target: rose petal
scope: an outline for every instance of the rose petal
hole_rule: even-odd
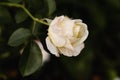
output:
[[[73,51],[67,48],[63,47],[62,48],[58,48],[60,52],[60,54],[63,54],[65,56],[71,57],[73,53]]]
[[[74,37],[78,38],[77,37],[78,35],[80,30],[80,26],[78,25],[74,25],[73,31]]]
[[[66,44],[63,46],[71,50],[73,50],[73,47],[70,41],[71,40],[66,39]]]
[[[78,41],[80,44],[84,42],[88,36],[88,34],[89,34],[87,29],[87,25],[83,23],[80,23],[81,29],[80,27],[79,36],[78,34],[79,41]]]
[[[62,25],[60,25],[63,31],[64,36],[67,36],[69,38],[74,35],[73,34],[74,21],[73,21],[66,17],[65,16],[61,24]]]
[[[83,43],[79,45],[74,45],[74,50],[69,50],[71,49],[66,48],[62,47],[64,48],[57,48],[60,50],[61,54],[62,54],[69,57],[75,56],[79,55],[84,47],[84,43]]]
[[[66,41],[65,38],[60,34],[62,33],[60,29],[59,31],[56,27],[56,29],[51,27],[49,29],[49,34],[48,34],[50,38],[51,39],[53,44],[58,47],[61,47],[65,45]]]
[[[65,42],[64,36],[61,34],[63,33],[60,27],[57,25],[58,23],[59,22],[65,17],[63,16],[59,17],[56,17],[51,23],[48,30],[48,35],[50,38],[52,42],[55,46],[60,47],[64,46]]]
[[[82,43],[78,45],[74,45],[74,49],[73,56],[76,56],[80,54],[84,47],[84,43]]]
[[[35,41],[41,50],[42,54],[42,56],[43,60],[42,58],[43,63],[47,61],[49,61],[50,57],[50,54],[45,51],[42,44],[39,40],[35,40]]]
[[[52,43],[49,38],[48,36],[46,39],[46,44],[49,51],[56,56],[59,57],[59,54],[57,49]]]
[[[51,22],[50,26],[54,26],[55,25],[60,21],[65,18],[63,17],[65,16],[61,16],[59,17],[55,17],[55,19]]]
[[[82,23],[82,20],[80,19],[74,19],[73,22],[74,20],[76,25],[77,24]]]

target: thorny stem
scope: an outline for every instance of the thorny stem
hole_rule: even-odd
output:
[[[15,7],[23,9],[26,13],[26,15],[27,13],[29,17],[35,21],[41,23],[45,25],[49,25],[49,24],[41,19],[35,18],[24,6],[16,3],[10,3],[0,2],[0,5],[6,6]]]

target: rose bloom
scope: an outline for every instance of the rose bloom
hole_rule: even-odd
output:
[[[53,54],[58,57],[61,55],[59,54],[63,54],[63,55],[71,57],[71,56],[75,56],[79,55],[82,50],[84,47],[84,42],[86,39],[88,35],[88,31],[87,26],[86,24],[81,21],[83,20],[78,19],[72,20],[69,18],[65,16],[61,16],[59,17],[55,17],[55,19],[51,21],[51,22],[48,29],[48,35],[46,39],[46,42],[48,50]]]

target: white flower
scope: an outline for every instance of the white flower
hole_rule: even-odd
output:
[[[86,39],[88,35],[87,25],[85,23],[81,23],[83,22],[79,19],[72,20],[69,18],[65,16],[61,16],[59,17],[55,17],[55,19],[51,21],[50,25],[48,29],[48,38],[47,36],[46,41],[47,47],[50,52],[58,57],[59,57],[60,54],[62,54],[66,56],[75,56],[79,55],[79,54],[84,47],[84,42]]]

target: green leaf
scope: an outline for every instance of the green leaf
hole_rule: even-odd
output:
[[[56,9],[56,5],[55,0],[46,0],[48,7],[48,15],[51,15]]]
[[[8,10],[4,7],[0,7],[0,24],[10,23],[12,20],[11,16]]]
[[[10,46],[18,46],[25,42],[31,35],[31,31],[28,29],[22,28],[17,29],[16,31],[14,31],[9,40],[8,43]]]
[[[41,67],[42,63],[42,56],[41,51],[39,47],[36,43],[32,42],[31,44],[27,45],[23,52],[20,60],[19,67],[20,71],[23,76],[28,76],[34,73],[35,72]]]
[[[29,7],[33,12],[38,10],[41,11],[39,10],[43,9],[43,7],[44,3],[43,5],[44,0],[26,0],[26,4],[28,5],[28,9]]]
[[[20,23],[24,21],[28,16],[23,10],[18,10],[16,13],[15,17],[16,23]]]
[[[116,8],[120,8],[120,0],[106,0],[107,2],[107,3]]]
[[[11,2],[18,3],[22,1],[23,0],[7,0]]]
[[[104,29],[106,25],[106,18],[105,13],[101,10],[97,4],[91,3],[90,2],[89,6],[87,4],[87,6],[90,11],[91,17],[94,22],[97,26],[97,28],[96,26],[97,30],[104,30]],[[89,7],[90,5],[92,7]]]

